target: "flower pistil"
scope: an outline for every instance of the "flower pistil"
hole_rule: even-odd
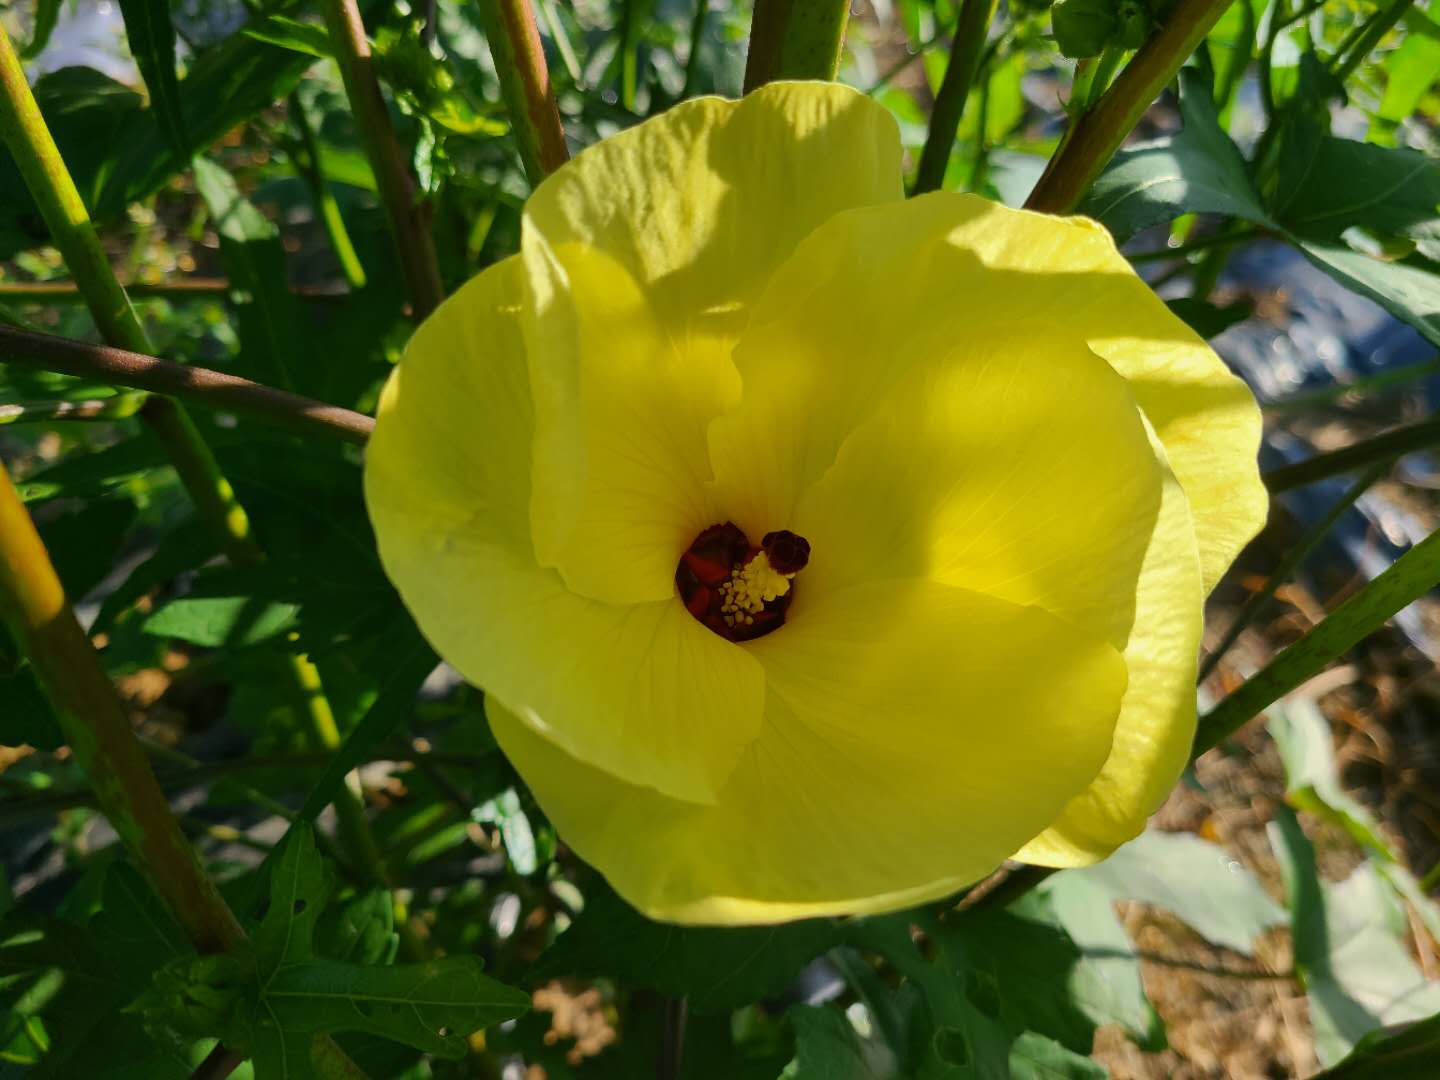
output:
[[[676,585],[683,603],[695,618],[716,633],[732,641],[750,640],[769,633],[781,626],[793,595],[792,580],[809,561],[809,542],[791,531],[782,530],[766,533],[758,547],[750,545],[745,533],[730,521],[704,529],[681,558],[676,573]]]

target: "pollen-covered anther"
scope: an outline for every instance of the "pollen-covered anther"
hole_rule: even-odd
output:
[[[751,546],[740,528],[729,522],[705,529],[682,557],[676,571],[677,590],[690,613],[719,635],[737,641],[753,639],[775,630],[784,623],[785,613],[793,596],[792,580],[809,561],[809,543],[789,530],[766,533],[759,548]]]

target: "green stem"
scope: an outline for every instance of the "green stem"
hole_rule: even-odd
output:
[[[1290,645],[1201,719],[1193,747],[1192,759],[1211,749],[1280,698],[1311,678],[1404,608],[1440,583],[1440,531],[1406,551],[1397,561],[1343,603],[1294,644]]]
[[[1440,445],[1440,419],[1432,419],[1392,430],[1344,448],[1314,456],[1303,461],[1271,470],[1263,475],[1264,482],[1273,495],[1349,472],[1372,463],[1389,462],[1414,451]]]
[[[133,731],[124,708],[65,597],[61,583],[7,471],[0,469],[0,614],[31,665],[51,705],[71,751],[94,788],[101,807],[145,877],[201,952],[226,951],[243,941],[243,930],[220,896],[179,827]]]
[[[1072,136],[1056,152],[1026,203],[1028,209],[1062,214],[1072,211],[1137,122],[1230,5],[1231,0],[1178,0],[1165,24],[1142,47],[1092,109],[1075,123]]]
[[[916,45],[912,51],[907,50],[907,54],[878,76],[872,84],[863,89],[867,96],[872,96],[886,88],[895,77],[923,57],[924,53],[934,46],[939,40],[938,35]]]
[[[915,194],[938,190],[941,186],[972,84],[979,69],[989,27],[995,12],[996,0],[962,0],[955,36],[947,66],[938,91],[913,190]]]
[[[384,204],[414,317],[422,320],[444,300],[444,292],[429,222],[429,205],[420,201],[392,125],[374,69],[370,45],[355,0],[323,0],[320,5],[351,108]]]
[[[87,211],[40,112],[7,34],[0,26],[0,138],[8,145],[24,180],[103,337],[113,345],[140,352],[153,351],[127,295],[116,278]],[[210,450],[179,403],[163,398],[152,398],[138,411],[167,452],[203,519],[209,522],[221,537],[227,554],[241,555],[254,548],[247,517]]]
[[[638,55],[640,32],[643,15],[639,8],[644,0],[621,0],[619,60],[620,74],[620,101],[621,107],[632,112],[636,110],[636,97],[638,85]]]
[[[1389,4],[1375,13],[1363,24],[1361,30],[1349,44],[1348,51],[1344,43],[1332,62],[1332,72],[1337,81],[1343,83],[1354,73],[1384,36],[1397,25],[1412,4],[1414,0],[1392,0]]]
[[[366,276],[324,171],[319,143],[297,91],[287,97],[287,111],[299,137],[305,160],[296,162],[297,170],[310,188],[311,196],[326,231],[329,242],[349,286],[355,290],[365,288]]]
[[[569,159],[557,104],[533,11],[528,0],[478,0],[491,51],[527,177],[533,187]]]
[[[1328,512],[1307,531],[1298,544],[1291,546],[1270,575],[1261,590],[1252,594],[1244,603],[1217,645],[1207,656],[1198,673],[1197,682],[1204,682],[1241,634],[1267,606],[1278,590],[1320,544],[1340,517],[1372,486],[1390,469],[1391,463],[1387,461],[1371,468],[1361,477],[1333,504]]]
[[[352,863],[371,884],[389,887],[388,875],[376,841],[368,823],[360,793],[358,771],[351,770],[334,801],[341,843]],[[318,669],[304,654],[293,653],[287,658],[300,714],[305,717],[312,741],[317,748],[333,754],[340,746],[341,739],[331,706],[325,694]]]
[[[11,363],[152,392],[142,409],[142,414],[167,398],[152,396],[158,394],[184,396],[199,407],[228,410],[306,434],[320,434],[363,445],[375,425],[373,419],[354,411],[322,403],[221,372],[166,361],[125,350],[88,344],[0,325],[0,363]],[[248,548],[238,553],[242,563],[256,553]]]
[[[134,282],[121,287],[133,299],[200,300],[221,300],[233,291],[232,283],[225,278],[195,277],[156,283]],[[75,283],[66,281],[0,282],[0,298],[21,302],[45,303],[84,302],[86,297]],[[348,289],[338,284],[332,285],[294,285],[290,291],[299,298],[310,300],[341,300],[349,295]]]
[[[78,401],[53,400],[24,402],[15,404],[0,404],[0,425],[23,423],[51,423],[57,421],[108,421],[129,418],[135,414],[144,400],[143,395],[121,394],[110,398]]]
[[[701,48],[708,12],[710,0],[695,0],[695,7],[689,30],[689,50],[687,54],[683,85],[680,96],[681,100],[689,98],[694,91],[698,75]]]
[[[834,80],[838,71],[849,12],[849,0],[755,0],[743,91],[748,93],[769,82],[779,80]]]
[[[1337,383],[1313,390],[1305,391],[1272,401],[1262,407],[1266,413],[1273,414],[1307,410],[1352,395],[1359,397],[1384,391],[1432,374],[1440,373],[1440,355],[1428,360],[1402,366],[1346,383]]]
[[[554,0],[539,0],[539,8],[547,29],[570,79],[577,88],[582,88],[583,73],[574,49],[564,25],[557,12]]]

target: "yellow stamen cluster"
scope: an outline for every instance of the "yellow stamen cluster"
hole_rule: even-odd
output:
[[[754,615],[762,610],[765,603],[785,595],[795,574],[781,574],[772,567],[766,552],[760,551],[748,562],[733,569],[730,580],[721,584],[722,605],[721,610],[727,626],[753,625]]]

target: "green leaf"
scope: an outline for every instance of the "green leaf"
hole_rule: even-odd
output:
[[[1358,1042],[1347,1056],[1331,1068],[1318,1075],[1314,1080],[1434,1080],[1436,1060],[1440,1060],[1440,1014],[1428,1019],[1395,1029],[1379,1029],[1368,1034]]]
[[[843,1013],[833,1008],[796,1005],[787,1012],[796,1033],[796,1057],[781,1075],[781,1080],[884,1080],[884,1074],[873,1069],[867,1061],[854,1028]]]
[[[1440,940],[1440,906],[1428,896],[1379,831],[1378,825],[1367,809],[1340,787],[1329,726],[1316,704],[1308,699],[1291,699],[1272,709],[1268,729],[1285,765],[1288,803],[1342,829],[1373,858],[1375,871],[1389,887],[1413,909],[1433,936]]]
[[[1165,1025],[1145,994],[1139,960],[1114,908],[1115,897],[1108,884],[1070,871],[1054,875],[1041,885],[1037,900],[1026,900],[1016,907],[1021,913],[1049,919],[1064,930],[1080,952],[1080,959],[1068,977],[1067,988],[1071,1001],[1098,1027],[1116,1023],[1143,1049],[1154,1052],[1166,1048]]]
[[[1266,930],[1285,921],[1284,911],[1266,894],[1254,877],[1223,848],[1186,833],[1169,833],[1151,830],[1120,848],[1108,860],[1089,868],[1066,871],[1062,876],[1094,884],[1113,899],[1138,900],[1167,909],[1213,943],[1250,956],[1255,938]]]
[[[1388,148],[1329,135],[1318,124],[1296,116],[1285,127],[1278,160],[1276,189],[1270,214],[1297,236],[1320,243],[1336,243],[1349,228],[1363,226],[1381,235],[1409,237],[1427,259],[1440,259],[1440,162],[1415,150]]]
[[[333,49],[324,26],[303,22],[279,14],[269,14],[257,23],[243,27],[241,33],[253,39],[320,59],[329,59],[333,57]]]
[[[1433,534],[1403,554],[1394,564],[1370,581],[1297,641],[1288,647],[1202,718],[1195,744],[1197,751],[1208,750],[1260,712],[1334,661],[1365,637],[1379,629],[1390,617],[1440,583],[1440,533]]]
[[[184,155],[190,147],[176,72],[175,30],[171,20],[169,0],[119,0],[129,46],[150,96],[150,108],[155,112],[162,130],[177,153]]]
[[[44,77],[35,86],[36,97],[73,179],[93,216],[102,224],[124,214],[128,207],[159,189],[170,177],[189,166],[191,156],[289,92],[314,59],[237,34],[198,54],[178,88],[187,145],[181,153],[161,127],[155,110],[142,109],[139,96],[113,80],[89,69],[69,68]],[[24,183],[8,154],[0,157],[0,259],[50,240]]]
[[[520,1015],[529,1008],[529,995],[484,976],[482,960],[473,956],[450,956],[425,963],[392,967],[372,967],[324,960],[282,965],[268,982],[263,995],[286,1032],[365,1032],[386,1037],[446,1058],[459,1059],[467,1051],[466,1034]]]
[[[40,509],[38,530],[69,597],[75,602],[87,596],[109,573],[136,518],[137,506],[128,498],[111,496],[98,498],[71,508],[53,506]],[[56,509],[63,510],[58,515],[45,512]]]
[[[315,352],[309,340],[305,310],[289,287],[287,263],[278,228],[240,194],[231,175],[209,159],[197,157],[194,162],[196,188],[206,205],[220,235],[222,256],[231,284],[231,299],[236,309],[241,350],[236,373],[284,389],[306,389],[300,378]]]
[[[332,907],[325,914],[318,928],[318,952],[329,959],[367,965],[389,964],[393,961],[399,940],[394,928],[394,901],[389,891],[382,888],[372,888],[355,896],[342,905]]]
[[[1395,316],[1413,327],[1433,344],[1440,345],[1440,273],[1428,264],[1417,261],[1388,261],[1358,252],[1342,244],[1300,240],[1297,245],[1312,263],[1354,291],[1373,300]]]
[[[471,817],[477,823],[498,825],[509,861],[517,874],[526,875],[534,873],[539,866],[535,837],[518,795],[513,787],[472,810]]]
[[[1364,1035],[1382,1025],[1421,1019],[1440,1010],[1440,983],[1429,982],[1414,963],[1405,944],[1406,919],[1370,863],[1361,864],[1344,882],[1334,885],[1319,880],[1312,846],[1289,807],[1281,804],[1269,829],[1271,841],[1279,854],[1291,910],[1296,966],[1309,998],[1316,1052],[1323,1065],[1339,1062]]]
[[[934,920],[919,913],[903,913],[893,916],[860,920],[847,925],[847,935],[855,946],[881,954],[921,994],[925,1007],[910,1012],[907,1074],[922,1078],[976,1077],[982,1080],[1009,1080],[1009,1049],[1017,1033],[1002,1022],[1003,1001],[993,972],[974,970],[964,942],[945,935]],[[938,946],[932,963],[922,956],[911,934],[910,919],[922,920],[922,926]]]
[[[1190,213],[1216,213],[1264,224],[1269,218],[1250,180],[1247,167],[1237,147],[1219,126],[1209,83],[1199,71],[1187,67],[1180,72],[1182,131],[1160,140],[1117,153],[1095,183],[1079,211],[1100,221],[1119,239],[1125,239],[1142,229]]]
[[[198,646],[240,648],[263,643],[289,631],[296,625],[298,605],[268,600],[259,596],[192,596],[170,601],[145,620],[142,627],[146,634],[189,642]]]
[[[267,984],[282,967],[311,960],[314,956],[313,937],[331,890],[331,877],[315,846],[313,829],[306,824],[291,827],[270,870],[268,909],[253,939],[253,948],[263,993]]]
[[[1424,96],[1440,77],[1440,28],[1434,20],[1440,16],[1440,0],[1432,0],[1425,15],[1413,10],[1409,15],[1410,28],[1400,46],[1388,55],[1384,63],[1386,75],[1385,90],[1377,112],[1378,117],[1396,125],[1411,116]],[[1416,32],[1428,24],[1429,32]]]
[[[57,24],[61,4],[61,0],[36,0],[34,21],[30,40],[21,51],[21,59],[28,61],[33,59],[46,47]]]
[[[608,976],[625,985],[654,989],[673,996],[688,996],[691,1009],[698,1013],[726,1011],[748,1004],[783,988],[803,965],[841,940],[832,920],[811,920],[770,927],[740,928],[683,927],[649,921],[606,886],[588,891],[585,907],[573,924],[537,959],[529,974],[534,983],[562,976]]]
[[[1011,1080],[1104,1080],[1110,1075],[1103,1066],[1088,1057],[1067,1048],[1056,1041],[1034,1032],[1024,1032],[1017,1038],[1010,1051]]]
[[[115,862],[107,869],[102,890],[102,910],[92,919],[91,930],[116,979],[134,985],[174,957],[190,951],[189,942],[166,908],[135,869],[125,862]]]
[[[1192,297],[1183,297],[1166,301],[1166,305],[1173,313],[1205,339],[1213,339],[1229,327],[1247,319],[1253,312],[1253,305],[1247,301],[1239,300],[1220,306]]]

